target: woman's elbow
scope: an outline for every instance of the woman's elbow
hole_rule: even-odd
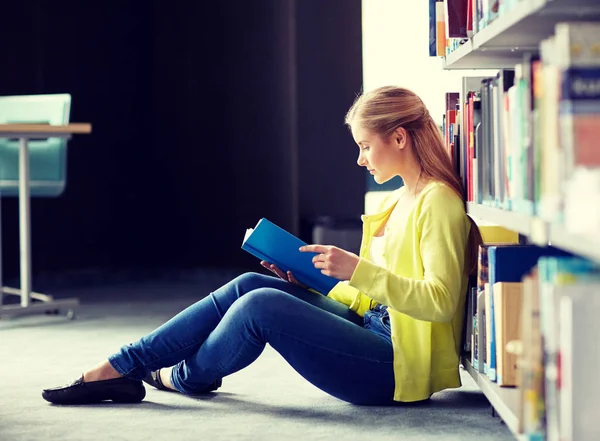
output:
[[[431,322],[438,322],[445,323],[450,322],[453,318],[456,312],[457,307],[457,303],[452,296],[448,293],[444,291],[439,297],[435,310],[434,316]]]

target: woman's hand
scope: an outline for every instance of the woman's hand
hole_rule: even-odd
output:
[[[312,260],[315,268],[320,269],[323,274],[336,278],[343,281],[350,279],[359,262],[360,258],[357,255],[334,246],[316,245],[307,245],[299,248],[301,252],[313,252],[318,253]]]
[[[291,271],[289,271],[286,273],[284,272],[275,265],[269,263],[265,261],[261,261],[260,264],[265,268],[277,275],[277,276],[283,280],[291,283],[306,289],[308,289],[308,287],[296,280]]]

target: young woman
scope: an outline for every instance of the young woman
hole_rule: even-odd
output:
[[[481,241],[478,229],[466,214],[461,185],[453,170],[439,130],[420,98],[408,90],[394,87],[383,87],[360,96],[348,112],[346,121],[359,148],[358,164],[368,169],[379,184],[399,175],[406,184],[391,195],[376,214],[363,216],[363,241],[359,256],[333,246],[309,245],[300,250],[314,253],[314,266],[340,281],[327,296],[315,293],[298,284],[294,277],[263,261],[263,265],[280,278],[251,273],[240,276],[186,309],[153,332],[126,346],[67,386],[44,390],[43,399],[56,404],[81,404],[109,400],[117,402],[138,402],[146,396],[142,380],[159,389],[199,394],[218,389],[223,378],[247,366],[258,358],[267,343],[282,355],[298,373],[323,391],[349,403],[378,405],[426,400],[435,392],[460,386],[459,349],[468,276],[476,271],[477,248]]]

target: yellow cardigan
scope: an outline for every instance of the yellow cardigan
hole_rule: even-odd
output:
[[[395,390],[394,401],[410,402],[426,399],[433,393],[448,388],[455,388],[461,385],[458,367],[462,324],[468,279],[464,266],[465,252],[470,225],[461,200],[452,189],[440,182],[430,182],[420,193],[407,219],[386,225],[396,234],[387,234],[384,249],[387,268],[380,267],[368,260],[371,240],[381,223],[387,219],[395,206],[402,189],[393,192],[382,205],[378,214],[362,216],[363,232],[359,263],[349,281],[339,283],[327,294],[361,315],[379,303],[388,306],[394,355]]]

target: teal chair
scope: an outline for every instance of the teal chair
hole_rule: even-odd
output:
[[[29,169],[29,197],[57,197],[64,192],[66,185],[67,138],[50,137],[43,139],[27,138]],[[70,94],[52,94],[50,95],[29,95],[0,97],[0,124],[34,124],[65,125],[69,123],[71,100]],[[72,317],[79,303],[77,299],[55,300],[49,295],[31,292],[31,264],[29,244],[30,238],[30,216],[29,209],[23,210],[20,205],[21,265],[21,288],[29,292],[27,296],[22,298],[21,304],[22,310],[14,310],[11,305],[3,306],[3,294],[22,295],[21,290],[2,286],[0,274],[0,315],[17,315],[33,311],[58,312],[60,308],[68,308],[68,314]],[[20,140],[0,137],[0,197],[19,197],[19,160]],[[43,304],[31,305],[29,299],[39,300]],[[23,243],[27,244],[24,248]]]
[[[66,185],[66,158],[67,140],[63,138],[48,138],[41,140],[32,140],[28,142],[29,147],[30,177],[30,195],[34,197],[56,197],[62,194]],[[0,124],[23,123],[33,123],[57,125],[65,125],[69,123],[71,100],[70,94],[54,94],[52,95],[29,95],[0,97]],[[0,197],[18,196],[18,176],[19,139],[12,139],[0,138]]]

